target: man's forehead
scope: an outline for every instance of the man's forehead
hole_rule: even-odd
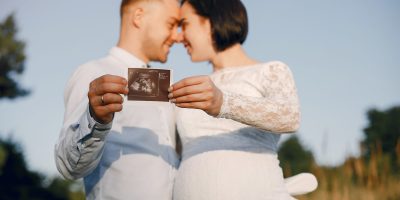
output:
[[[180,7],[178,2],[174,0],[169,0],[167,1],[166,1],[168,9],[169,14],[171,18],[174,18],[178,20],[180,19]],[[171,3],[168,3],[169,2]]]
[[[167,5],[173,7],[177,7],[179,10],[180,5],[180,1],[178,0],[159,0],[165,3]]]

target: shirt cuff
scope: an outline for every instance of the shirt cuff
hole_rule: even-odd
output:
[[[98,122],[91,116],[90,111],[90,106],[88,105],[86,110],[86,114],[88,123],[87,127],[89,128],[93,138],[97,138],[101,140],[104,140],[105,137],[107,133],[108,133],[112,126],[112,121],[106,124],[103,124]]]

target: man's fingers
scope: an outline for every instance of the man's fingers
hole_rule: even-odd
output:
[[[128,92],[128,88],[126,88],[126,85],[115,83],[103,83],[95,88],[94,91],[95,95],[102,95],[108,93],[123,94],[127,94]]]
[[[174,91],[187,86],[195,85],[203,83],[203,82],[209,78],[208,76],[192,76],[194,77],[189,77],[182,80],[172,85],[170,88],[171,91]]]
[[[92,108],[95,112],[97,116],[101,117],[104,116],[117,112],[121,111],[123,107],[123,105],[118,103],[113,103],[111,104],[101,105],[95,106]]]
[[[105,106],[108,110],[110,113],[119,112],[121,111],[123,107],[122,104],[114,103],[116,104],[108,104]]]
[[[100,96],[100,102],[104,105],[117,103],[122,104],[124,100],[122,96],[118,94],[111,93],[107,93],[102,96],[103,99],[102,100]]]
[[[128,94],[127,81],[125,78],[119,76],[111,75],[104,75],[92,81],[89,86],[88,96],[91,110],[91,114],[93,111],[93,116],[102,123],[107,123],[112,120],[113,114],[122,110],[123,97],[119,94]]]
[[[99,81],[99,83],[114,83],[118,84],[127,85],[127,80],[124,78],[119,76],[113,75],[112,75],[106,74],[108,75],[104,75],[98,78],[97,81]]]

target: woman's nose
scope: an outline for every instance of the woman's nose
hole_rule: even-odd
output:
[[[176,41],[179,43],[183,43],[184,39],[183,33],[181,32],[180,31],[177,35]]]

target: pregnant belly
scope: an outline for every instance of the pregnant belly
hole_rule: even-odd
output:
[[[174,188],[174,200],[184,200],[221,199],[225,200],[239,199],[266,199],[267,196],[280,195],[287,195],[286,189],[284,188],[282,171],[277,160],[276,154],[258,153],[253,153],[238,151],[228,151],[222,150],[218,151],[212,151],[196,155],[182,162],[177,175]]]

